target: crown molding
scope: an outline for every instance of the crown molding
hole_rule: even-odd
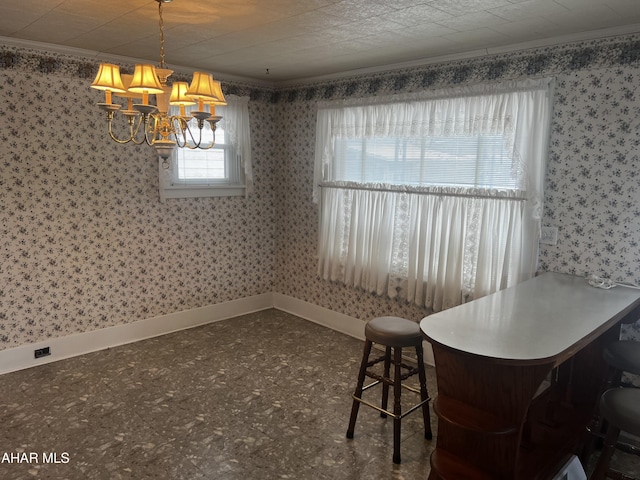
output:
[[[321,82],[332,81],[358,76],[367,75],[462,60],[466,60],[486,56],[524,51],[535,49],[592,40],[596,40],[638,33],[640,33],[640,23],[620,27],[606,28],[547,38],[503,46],[472,50],[455,54],[426,58],[411,61],[349,70],[323,75],[306,77],[290,80],[268,81],[216,72],[215,78],[222,81],[235,82],[251,86],[278,89],[305,86]],[[0,36],[0,44],[18,47],[83,57],[97,61],[107,61],[115,63],[155,63],[151,60],[117,55],[77,48]],[[197,69],[179,65],[167,65],[171,68],[182,73],[193,73]]]
[[[98,62],[107,62],[121,64],[149,63],[156,64],[155,60],[124,56],[84,49],[53,44],[0,36],[0,45],[12,46],[18,48],[38,50],[44,52],[83,57]],[[254,86],[270,88],[275,88],[277,85],[273,82],[259,80],[252,78],[233,75],[219,72],[215,72],[215,78],[220,81],[241,83],[248,86]],[[192,67],[172,64],[167,64],[167,67],[175,71],[182,73],[190,74],[198,70]]]
[[[510,53],[585,41],[602,39],[632,34],[640,33],[640,24],[632,24],[627,26],[608,28],[553,37],[503,46],[480,49],[435,57],[425,58],[411,61],[350,70],[336,73],[277,82],[276,87],[281,88],[287,88],[297,86],[303,86],[315,83],[338,80],[358,76],[367,75],[436,64],[500,54]]]

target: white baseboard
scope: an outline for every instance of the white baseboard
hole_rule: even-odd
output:
[[[365,321],[346,315],[285,295],[277,293],[273,293],[273,306],[277,309],[297,316],[353,337],[364,340],[364,335]]]
[[[364,341],[364,330],[366,321],[345,315],[292,297],[277,293],[273,293],[274,308],[284,311],[337,331],[359,339]],[[428,342],[424,341],[423,346],[425,363],[432,366],[435,365],[433,353],[431,346]]]
[[[275,308],[297,316],[358,339],[364,340],[365,321],[346,315],[279,293],[268,293],[213,305],[141,320],[135,322],[82,333],[55,338],[40,342],[26,344],[10,349],[0,350],[0,375],[15,371],[146,339],[271,308]],[[424,341],[425,362],[430,365],[434,364],[432,351],[430,345]],[[38,359],[34,359],[34,350],[49,347],[51,354]]]
[[[0,374],[7,373],[68,358],[150,338],[262,310],[273,307],[272,294],[268,293],[199,308],[141,320],[131,323],[47,340],[0,351]],[[34,358],[34,350],[49,347],[51,355],[37,359]]]

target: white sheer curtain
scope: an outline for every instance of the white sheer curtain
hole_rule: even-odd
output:
[[[227,105],[216,106],[216,114],[223,117],[217,126],[225,132],[224,143],[231,145],[240,165],[234,167],[243,173],[243,181],[245,189],[245,196],[251,192],[253,187],[251,141],[248,104],[249,96],[242,97],[231,94],[226,96]],[[160,178],[164,185],[186,183],[178,177],[179,164],[187,157],[192,160],[200,155],[206,156],[211,150],[201,150],[177,149],[173,156],[173,163],[170,174],[166,175],[166,179]],[[206,125],[203,134],[203,144],[209,144],[214,138],[214,134]],[[170,106],[170,115],[179,115],[179,106]],[[197,105],[185,107],[185,113],[189,116],[191,112],[197,110]],[[197,132],[197,123],[195,119],[190,119],[190,126]],[[218,145],[222,142],[219,133],[215,138]],[[192,142],[187,135],[187,139],[192,144],[198,140],[198,133]],[[197,180],[192,183],[197,185]]]
[[[226,95],[227,106],[215,107],[223,117],[220,123],[229,137],[229,143],[234,146],[235,152],[240,158],[244,174],[245,186],[245,196],[249,194],[253,188],[252,162],[249,117],[248,105],[249,101],[249,96],[242,97],[234,95]]]
[[[553,92],[553,80],[542,79],[451,89],[421,94],[321,103],[318,109],[314,198],[320,202],[319,275],[326,280],[337,281],[383,295],[402,298],[438,311],[496,291],[531,277],[535,273]],[[501,138],[511,158],[507,172],[513,187],[482,185],[432,184],[428,167],[423,176],[402,184],[345,181],[336,148],[341,139],[384,138],[465,137],[485,134]],[[403,168],[399,162],[391,168]]]

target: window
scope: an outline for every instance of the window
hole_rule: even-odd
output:
[[[314,197],[320,206],[319,273],[321,277],[394,298],[401,298],[438,311],[510,286],[535,274],[553,89],[553,80],[543,79],[453,89],[415,94],[321,103],[318,108]]]
[[[233,145],[229,143],[223,127],[218,126],[215,132],[215,145],[210,149],[205,150],[199,149],[174,149],[174,164],[172,184],[177,185],[205,185],[209,186],[232,185],[241,185],[242,174]],[[206,145],[213,141],[214,132],[207,128],[203,133],[202,142]],[[190,122],[195,125],[195,120]]]
[[[335,158],[334,179],[362,183],[375,183],[379,182],[397,185],[436,185],[507,188],[517,188],[516,182],[511,173],[512,158],[506,147],[504,136],[495,134],[480,134],[473,136],[462,135],[447,137],[420,137],[408,138],[394,137],[353,139],[339,138],[335,140]]]
[[[246,195],[252,186],[250,138],[248,111],[248,98],[227,95],[227,106],[216,107],[216,112],[224,118],[217,124],[214,147],[205,150],[201,149],[175,148],[167,168],[160,167],[160,185],[161,201],[167,198]],[[206,125],[202,132],[202,143],[206,145],[214,139],[214,132]],[[198,136],[195,120],[191,120],[192,131]],[[178,107],[171,107],[170,115],[178,115]],[[189,143],[194,144],[199,138],[192,139],[188,137]],[[185,113],[189,114],[190,110],[188,106]]]

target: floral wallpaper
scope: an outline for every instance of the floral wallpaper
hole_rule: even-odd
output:
[[[591,273],[621,281],[640,283],[640,97],[640,35],[621,37],[484,57],[314,83],[282,89],[277,92],[277,123],[288,127],[277,130],[276,154],[280,178],[296,180],[275,192],[279,235],[276,240],[276,287],[279,292],[363,319],[390,314],[420,319],[429,313],[415,306],[320,280],[317,274],[316,244],[318,216],[317,207],[311,201],[315,132],[315,104],[319,100],[411,92],[426,89],[530,77],[554,76],[557,80],[543,225],[559,227],[558,245],[541,245],[539,270],[585,275]],[[624,328],[623,336],[640,339],[640,323]]]
[[[102,99],[100,93],[87,88],[98,66],[92,59],[0,46],[0,328],[0,349],[274,291],[364,320],[379,315],[397,315],[418,320],[429,313],[419,307],[318,279],[316,260],[318,211],[311,199],[315,132],[315,105],[318,100],[384,94],[527,77],[556,76],[557,82],[543,224],[559,227],[558,245],[541,247],[539,270],[582,274],[591,273],[640,284],[640,181],[638,155],[640,144],[640,34],[516,52],[280,88],[271,88],[231,82],[223,83],[224,92],[250,96],[255,190],[248,198],[238,197],[158,201],[157,162],[150,147],[120,146],[105,138],[103,113],[93,105]],[[640,325],[627,326],[624,336],[640,339]]]
[[[268,126],[252,134],[255,184],[254,193],[249,198],[237,197],[168,200],[164,205],[159,202],[157,157],[150,146],[118,145],[107,138],[105,114],[94,105],[105,98],[101,92],[88,88],[98,66],[65,56],[47,57],[30,50],[0,49],[0,274],[0,349],[101,328],[273,291],[274,224],[273,170],[268,163],[273,154],[271,122],[274,106],[270,99],[261,100],[257,94],[250,104],[252,122]]]

